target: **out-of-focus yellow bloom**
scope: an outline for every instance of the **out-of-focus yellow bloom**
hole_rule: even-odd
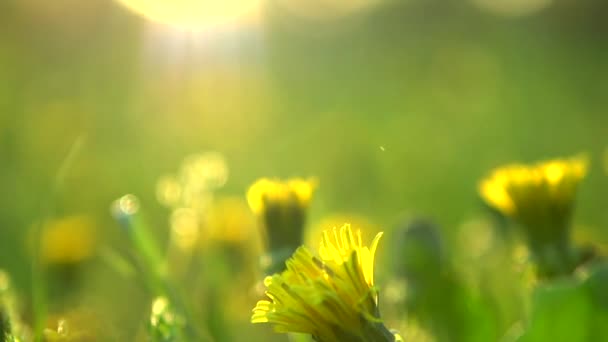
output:
[[[308,207],[310,201],[316,184],[316,180],[307,180],[296,178],[285,181],[274,180],[263,178],[255,182],[249,189],[247,193],[247,197],[248,203],[253,212],[257,214],[263,214],[270,206],[281,205],[295,204],[303,208]]]
[[[203,243],[207,243],[213,241],[221,241],[234,244],[241,244],[252,239],[255,232],[255,220],[247,206],[246,202],[240,197],[227,197],[217,199],[211,206],[207,215],[207,223],[204,230]]]
[[[249,319],[245,306],[249,306],[254,294],[252,289],[260,279],[259,258],[262,252],[262,242],[257,230],[256,221],[243,196],[237,197],[220,197],[210,206],[201,233],[201,249],[213,270],[213,282],[208,286],[213,287],[214,296],[226,298],[221,305],[221,309],[216,307],[215,311],[221,311],[221,315],[227,319],[241,321]]]
[[[265,247],[268,253],[262,259],[263,266],[269,274],[283,270],[284,262],[302,242],[303,231],[308,207],[316,184],[316,180],[292,179],[284,181],[262,178],[255,182],[249,189],[247,193],[247,201],[252,211],[259,217],[262,222]]]
[[[310,334],[318,341],[394,341],[397,337],[389,332],[380,320],[378,308],[378,293],[374,286],[374,257],[377,245],[382,233],[377,234],[369,247],[363,245],[360,231],[354,232],[347,223],[339,229],[325,230],[319,250],[319,257],[314,256],[306,247],[300,247],[286,263],[288,267],[284,272],[267,277],[264,282],[269,300],[260,300],[253,311],[251,323],[272,323],[277,332],[293,332]]]
[[[482,197],[488,204],[515,221],[521,224],[528,240],[528,245],[533,259],[536,263],[538,275],[544,278],[570,274],[582,260],[580,252],[571,246],[570,235],[570,221],[573,210],[576,191],[580,182],[586,175],[588,162],[584,156],[567,159],[560,159],[543,162],[533,165],[527,165],[515,164],[496,169],[489,177],[481,182],[479,186],[479,191]]]
[[[578,185],[587,173],[587,159],[582,157],[567,159],[560,159],[543,162],[533,165],[512,164],[494,170],[489,177],[481,181],[479,185],[479,191],[483,199],[491,206],[522,224],[534,229],[540,229],[547,226],[561,226],[568,223],[572,210],[574,199]]]
[[[75,215],[56,220],[49,221],[42,227],[41,236],[41,257],[44,262],[48,264],[74,264],[83,261],[91,256],[94,252],[96,243],[95,224],[89,217],[81,215]]]

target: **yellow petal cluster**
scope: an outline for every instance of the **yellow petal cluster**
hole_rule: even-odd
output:
[[[347,223],[339,229],[325,230],[319,250],[319,257],[315,256],[305,247],[300,247],[287,262],[287,268],[284,272],[267,277],[264,282],[267,288],[266,294],[269,300],[260,300],[254,309],[251,321],[255,323],[272,323],[277,332],[295,332],[311,334],[317,341],[366,341],[374,325],[380,324],[378,309],[378,296],[374,286],[374,276],[373,271],[375,250],[382,233],[377,234],[369,247],[363,245],[360,231],[354,232]]]
[[[285,261],[301,243],[308,209],[316,183],[316,181],[297,178],[285,180],[274,180],[263,178],[255,182],[249,189],[247,193],[247,200],[251,209],[259,218],[263,228],[264,243],[268,253],[265,269],[269,274],[283,270]]]
[[[318,247],[323,239],[323,232],[329,227],[340,227],[346,222],[350,223],[352,227],[357,227],[361,232],[362,239],[365,241],[371,240],[375,236],[376,232],[380,230],[378,226],[368,218],[354,213],[335,213],[330,215],[322,217],[321,219],[313,224],[307,226],[304,233],[304,237],[303,241],[305,246],[314,249]]]
[[[254,213],[259,214],[263,213],[268,204],[283,203],[290,203],[294,202],[302,207],[307,207],[311,199],[317,181],[311,179],[307,180],[299,178],[288,179],[287,181],[273,180],[266,178],[261,178],[254,183],[249,189],[247,193],[247,200],[250,207]]]
[[[586,175],[588,163],[586,158],[582,157],[574,157],[576,158],[551,160],[533,165],[513,164],[495,169],[488,177],[479,183],[479,192],[482,198],[490,205],[504,214],[526,225],[557,224],[564,224],[563,220],[569,218],[578,185]]]

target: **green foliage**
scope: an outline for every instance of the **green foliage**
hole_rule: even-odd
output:
[[[8,275],[4,271],[0,270],[0,340],[8,342],[23,342],[25,337],[25,333],[23,330],[22,323],[18,312],[17,299],[13,289]]]
[[[606,299],[606,288],[608,288],[608,264],[601,262],[592,266],[589,273],[583,281],[569,280],[563,280],[540,286],[535,290],[532,299],[532,309],[526,333],[521,340],[526,342],[543,341],[599,341],[608,336],[608,309]]]
[[[175,342],[184,340],[183,331],[184,325],[183,318],[175,313],[167,299],[163,297],[160,297],[155,299],[152,305],[152,310],[148,324],[148,330],[151,342]]]
[[[593,310],[592,304],[584,288],[579,282],[571,281],[562,281],[540,286],[534,292],[532,298],[532,310],[527,329],[522,341],[530,342],[541,341],[589,341],[590,324]]]
[[[606,196],[608,161],[606,141],[608,86],[605,1],[480,0],[466,1],[334,1],[347,4],[372,3],[376,6],[332,17],[333,0],[267,0],[259,18],[241,27],[218,27],[208,32],[186,32],[148,21],[112,0],[0,1],[0,267],[12,275],[9,287],[0,286],[0,341],[31,342],[34,336],[56,341],[86,339],[90,330],[100,341],[279,341],[285,337],[250,323],[251,309],[263,297],[263,266],[270,273],[283,269],[293,243],[266,253],[266,265],[257,265],[261,250],[245,255],[254,262],[244,266],[238,244],[211,254],[212,242],[185,235],[193,250],[183,251],[176,242],[171,209],[158,204],[156,182],[169,172],[179,179],[180,160],[196,151],[220,153],[231,170],[213,194],[180,193],[202,207],[225,195],[244,200],[247,187],[258,177],[314,176],[320,180],[305,221],[299,212],[292,216],[298,226],[313,225],[332,213],[354,213],[390,235],[404,217],[432,217],[442,244],[437,244],[434,236],[417,236],[391,247],[389,238],[381,243],[375,266],[386,325],[407,331],[406,322],[415,321],[424,335],[451,342],[486,342],[521,334],[520,341],[603,341],[608,335],[608,289]],[[477,232],[461,243],[462,223],[487,217],[487,209],[476,196],[476,183],[488,171],[505,163],[538,161],[587,151],[591,161],[587,177],[581,183],[565,244],[520,254],[521,241],[507,217],[495,211],[500,228],[492,237],[501,241],[504,251],[500,262],[492,258],[492,243],[476,258],[461,260],[460,255],[478,248]],[[44,222],[76,215],[88,218],[96,227],[93,250],[75,265],[57,267],[42,261],[39,237]],[[138,194],[146,214],[113,217],[107,212],[111,201],[124,193]],[[388,265],[404,268],[410,277],[394,299],[383,286],[401,275]],[[93,311],[95,319],[57,324],[74,307]],[[300,1],[328,16],[298,16],[292,5]],[[549,266],[536,270],[548,276],[538,284],[530,271],[536,260]],[[202,231],[210,227],[204,210],[195,225]],[[89,321],[102,322],[100,330],[113,332],[109,338],[87,325]],[[164,310],[150,311],[159,296],[168,300]],[[595,248],[593,253],[579,252],[580,240]],[[273,211],[268,218],[278,223],[284,214]],[[300,241],[300,235],[283,232],[288,241]],[[507,7],[526,3],[520,12]],[[77,240],[72,235],[56,241]]]

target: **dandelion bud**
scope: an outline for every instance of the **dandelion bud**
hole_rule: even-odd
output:
[[[302,244],[302,237],[308,208],[316,182],[311,180],[295,179],[284,181],[260,179],[251,186],[247,193],[247,198],[250,208],[260,219],[265,230],[266,243],[269,254],[267,258],[271,269],[269,273],[283,269],[282,264],[297,247]]]
[[[569,274],[578,263],[570,245],[570,222],[574,206],[576,191],[581,180],[585,177],[587,170],[587,160],[581,157],[568,159],[554,160],[531,165],[512,164],[496,169],[485,179],[479,183],[479,192],[482,198],[492,207],[496,209],[522,226],[527,237],[528,243],[539,268],[539,275],[549,277],[561,274]]]

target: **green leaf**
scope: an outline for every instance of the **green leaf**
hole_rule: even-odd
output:
[[[527,329],[521,340],[526,342],[545,341],[566,341],[570,342],[589,341],[593,309],[592,303],[584,286],[579,282],[572,280],[567,280],[540,286],[534,291],[532,299],[532,309]]]

